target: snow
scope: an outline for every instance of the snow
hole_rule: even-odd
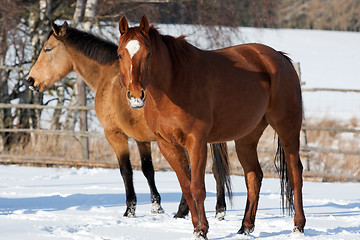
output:
[[[138,171],[134,171],[134,181],[138,202],[135,218],[125,218],[121,216],[125,210],[125,192],[123,183],[118,169],[89,169],[43,168],[12,166],[0,166],[0,174],[2,178],[0,185],[0,239],[14,240],[21,239],[90,239],[138,240],[179,239],[191,239],[193,229],[190,218],[184,219],[174,219],[173,216],[177,210],[178,204],[181,197],[181,192],[174,172],[156,172],[156,183],[162,198],[162,204],[165,214],[151,214],[151,205],[149,189],[144,176]],[[205,204],[210,227],[208,235],[208,239],[301,239],[318,240],[341,239],[351,240],[360,239],[360,183],[353,182],[343,183],[326,183],[304,182],[303,194],[304,198],[304,207],[307,220],[305,234],[291,233],[293,226],[292,217],[282,215],[280,207],[280,186],[279,179],[265,178],[263,182],[254,232],[250,236],[236,235],[237,231],[240,227],[246,200],[246,191],[243,176],[232,176],[234,197],[232,207],[228,202],[228,210],[224,221],[219,221],[214,218],[216,197],[215,182],[212,175],[206,175],[207,193]]]

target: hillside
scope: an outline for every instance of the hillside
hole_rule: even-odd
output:
[[[360,31],[360,2],[357,0],[338,0],[334,1],[324,0],[280,0],[277,8],[276,15],[277,20],[276,22],[276,26],[282,28],[318,29],[329,30],[354,31]]]

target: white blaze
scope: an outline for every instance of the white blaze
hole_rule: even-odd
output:
[[[140,47],[139,41],[137,40],[130,40],[127,44],[125,48],[127,49],[131,58],[133,58],[134,55],[139,51]]]
[[[131,73],[130,78],[130,83],[132,83],[132,73],[133,65],[131,65],[130,68],[130,75]]]

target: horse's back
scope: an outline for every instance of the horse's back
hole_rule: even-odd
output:
[[[278,51],[268,46],[261,44],[243,44],[235,47],[239,53],[246,61],[249,68],[254,68],[258,71],[264,72],[267,77],[269,85],[269,91],[270,97],[267,109],[265,113],[269,121],[273,121],[273,124],[278,121],[283,121],[283,119],[291,119],[294,129],[299,129],[301,126],[303,109],[302,108],[302,98],[299,78],[294,68],[291,60],[284,52]]]
[[[215,55],[219,56],[219,63],[214,63],[219,68],[213,71],[223,71],[221,77],[214,81],[218,83],[214,89],[215,98],[213,98],[214,105],[213,112],[214,112],[213,127],[210,135],[219,135],[219,131],[227,132],[227,139],[241,137],[240,133],[244,135],[250,132],[267,113],[275,111],[278,112],[287,111],[290,104],[293,108],[296,115],[302,112],[300,87],[298,78],[289,58],[281,52],[279,52],[270,47],[260,44],[244,44],[214,51]],[[224,123],[225,118],[228,126],[233,126],[227,130],[223,127],[218,127]],[[237,131],[232,128],[235,126],[241,131]]]

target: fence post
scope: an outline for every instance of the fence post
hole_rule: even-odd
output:
[[[77,79],[78,99],[79,106],[86,106],[86,86],[84,81],[79,77]],[[82,151],[82,159],[89,159],[89,141],[87,137],[85,136],[80,136],[80,140]],[[88,130],[87,119],[87,110],[80,110],[79,114],[80,124],[80,130],[82,131],[86,131]]]
[[[302,129],[301,132],[300,136],[301,140],[300,141],[304,147],[303,150],[304,154],[302,154],[302,156],[301,161],[305,171],[310,171],[310,164],[309,153],[309,149],[307,147],[307,134],[305,129]]]
[[[307,137],[306,130],[304,129],[302,129],[300,135],[300,142],[305,146],[304,151],[305,152],[302,156],[301,160],[302,164],[305,168],[306,171],[310,171],[310,167],[309,152],[307,148]],[[301,73],[300,62],[294,62],[293,65],[298,75],[299,79],[300,85],[305,85],[305,82],[302,82],[301,79]]]

